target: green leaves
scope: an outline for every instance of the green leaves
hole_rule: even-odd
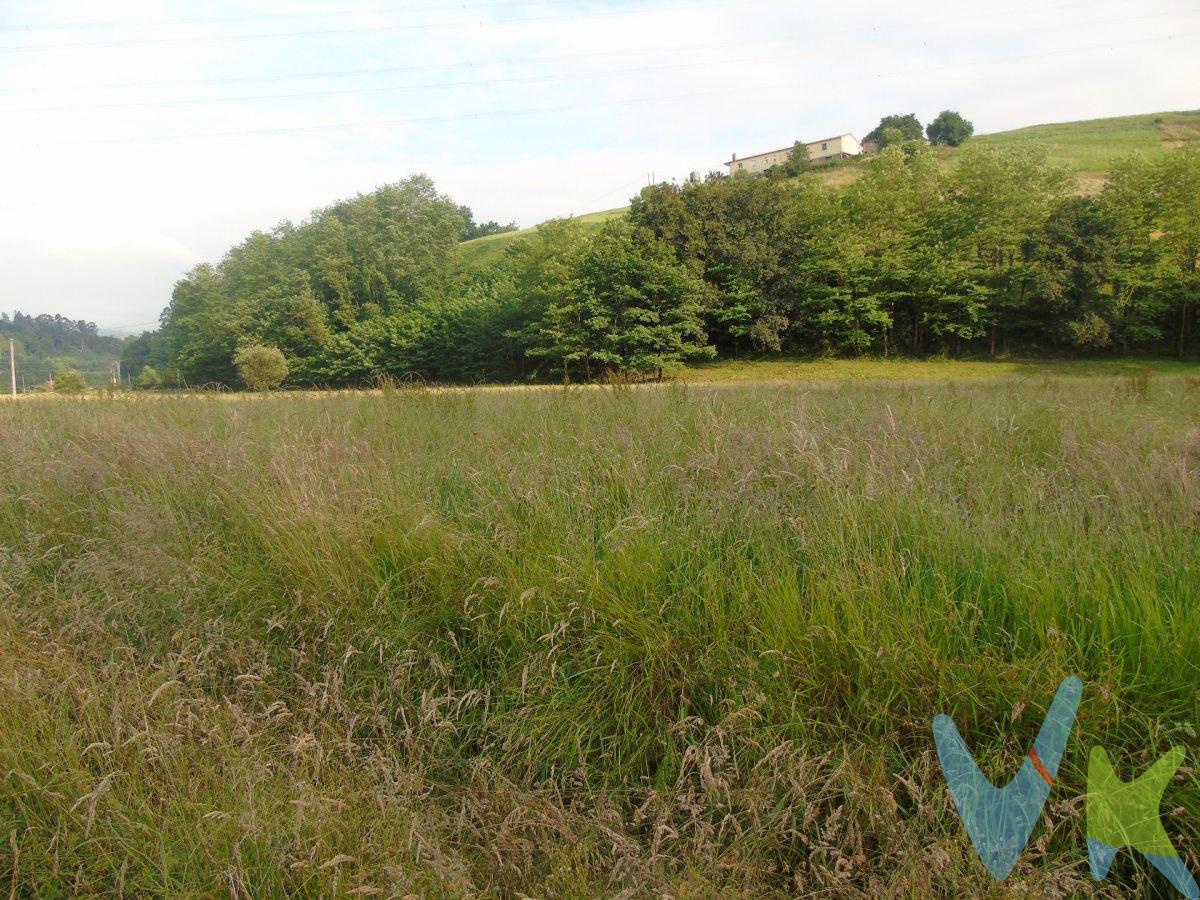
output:
[[[232,353],[250,342],[282,351],[294,384],[368,384],[380,375],[461,381],[638,377],[718,353],[997,353],[1034,347],[1197,352],[1200,297],[1200,153],[1180,150],[1151,163],[1135,156],[1119,164],[1099,197],[1075,197],[1073,176],[1036,151],[967,146],[946,166],[920,138],[915,116],[897,116],[880,123],[898,142],[857,166],[857,177],[840,190],[825,188],[806,168],[800,151],[771,178],[710,178],[703,183],[651,185],[633,199],[628,216],[598,232],[577,220],[552,221],[508,244],[503,257],[489,267],[456,270],[457,245],[469,216],[420,175],[318,211],[302,223],[253,233],[215,266],[197,266],[177,284],[160,333],[130,342],[125,357],[133,373],[150,363],[174,384],[237,383]],[[948,110],[930,125],[931,139],[953,143],[968,124]]]
[[[610,222],[596,237],[586,238],[574,222],[556,222],[540,228],[537,235],[511,258],[515,288],[526,300],[531,321],[514,335],[533,359],[545,359],[565,381],[582,378],[588,381],[611,370],[624,376],[661,372],[686,360],[711,354],[701,316],[705,285],[689,268],[679,263],[669,248],[648,232],[635,233],[627,222]]]
[[[944,110],[926,127],[926,134],[931,144],[957,147],[970,138],[974,131],[973,124],[956,111]]]

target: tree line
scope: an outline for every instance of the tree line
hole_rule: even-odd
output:
[[[80,370],[94,384],[103,384],[108,380],[112,363],[123,353],[123,340],[119,337],[100,334],[95,323],[51,314],[30,315],[17,311],[10,316],[5,312],[0,312],[0,351],[4,356],[3,366],[7,380],[8,340],[12,339],[19,384],[22,380],[29,386],[41,384],[51,377],[69,370]]]
[[[1035,151],[966,146],[944,167],[922,141],[904,139],[863,164],[860,178],[840,190],[826,188],[809,172],[790,179],[711,176],[700,184],[655,184],[634,196],[628,213],[595,230],[573,220],[555,220],[512,242],[499,262],[472,271],[460,265],[457,247],[469,222],[462,209],[421,175],[315,212],[307,221],[252,234],[215,265],[199,265],[177,283],[160,328],[126,344],[126,369],[136,374],[146,364],[168,384],[242,384],[234,357],[249,346],[279,350],[289,384],[363,385],[384,376],[458,382],[654,377],[688,360],[742,354],[995,354],[1025,351],[1196,354],[1200,347],[1194,312],[1200,296],[1200,152],[1178,149],[1152,161],[1133,156],[1118,164],[1097,196],[1077,196],[1072,176]]]

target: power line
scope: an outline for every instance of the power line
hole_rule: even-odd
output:
[[[585,208],[590,207],[599,202],[621,191],[628,190],[626,189],[642,182],[640,177],[612,189],[597,197],[582,204]]]
[[[510,5],[511,0],[479,0],[473,4],[463,2],[422,6],[385,6],[301,12],[263,13],[232,16],[207,17],[167,20],[142,20],[71,22],[0,26],[0,32],[19,32],[85,30],[111,28],[144,28],[231,24],[263,21],[313,19],[375,14],[402,15],[417,12],[452,10],[467,10],[482,7]]]
[[[0,116],[13,114],[121,110],[134,109],[161,109],[200,106],[220,106],[255,102],[329,98],[349,96],[366,96],[393,93],[419,92],[461,87],[487,87],[503,84],[527,84],[673,70],[770,61],[778,58],[771,56],[758,56],[727,59],[680,62],[653,66],[625,67],[605,70],[469,80],[342,90],[246,96],[227,98],[206,98],[106,104],[88,104],[53,107],[29,107],[0,110]]]
[[[494,85],[544,83],[563,80],[585,79],[716,66],[773,61],[773,55],[711,60],[697,60],[648,66],[626,67],[605,70],[496,78],[473,80],[296,93],[288,93],[219,98],[205,98],[101,104],[81,104],[52,107],[23,107],[0,110],[0,116],[13,114],[104,111],[110,110],[163,109],[186,107],[217,106],[273,101],[302,100],[417,92],[463,87],[490,87]],[[1092,20],[1087,24],[1110,24],[1161,17],[1167,13],[1145,15],[1108,20]],[[1200,15],[1199,8],[1182,15]],[[1063,28],[1077,28],[1073,23]]]
[[[749,94],[910,75],[967,68],[982,67],[1056,56],[1077,54],[1182,38],[1200,36],[1200,32],[1189,32],[1128,41],[1062,49],[969,62],[859,75],[847,75],[815,80],[752,86],[742,85],[732,88],[604,101],[585,102],[472,113],[400,118],[320,125],[137,137],[70,141],[65,143],[86,145],[109,144],[160,143],[181,140],[197,140],[255,136],[269,136],[340,131],[355,128],[387,127],[399,125],[454,121],[479,120],[570,111],[587,108],[614,107],[738,94]]]
[[[155,319],[144,322],[105,326],[107,331],[118,330],[122,331],[141,328],[152,325],[160,325],[160,318]]]
[[[213,79],[192,79],[158,80],[24,88],[0,88],[0,94],[35,93],[46,91],[86,91],[137,88],[193,86],[214,86],[287,80],[352,77],[409,72],[463,69],[487,66],[551,62],[587,58],[663,52],[687,52],[706,49],[768,44],[792,44],[795,38],[776,38],[637,48],[541,56],[518,57],[450,63],[378,67],[362,69],[273,74]],[[804,33],[806,38],[820,38],[866,34],[974,23],[986,20],[1083,8],[1094,10],[1098,4],[1084,0],[1051,6],[1023,7],[995,11],[986,14],[894,23],[884,26],[875,25]]]
[[[579,60],[580,59],[671,52],[690,52],[694,50],[748,45],[792,43],[791,38],[765,40],[713,42],[699,44],[635,48],[539,56],[498,58],[463,62],[379,67],[360,69],[288,73],[215,79],[187,79],[39,87],[0,88],[0,94],[39,93],[50,91],[92,91],[141,88],[201,86],[218,86],[291,80],[342,78],[418,72],[452,70]]]
[[[218,35],[147,38],[50,44],[0,46],[0,53],[129,47],[148,45],[172,45],[206,43],[236,43],[264,40],[371,34],[439,29],[478,28],[603,18],[632,17],[661,12],[682,11],[693,12],[697,10],[733,6],[741,7],[748,3],[768,3],[776,0],[715,0],[705,3],[679,3],[623,10],[597,11],[567,15],[534,16],[521,18],[394,25],[284,32],[263,32],[235,35]]]

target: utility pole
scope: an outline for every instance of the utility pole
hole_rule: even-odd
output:
[[[14,343],[11,337],[9,341],[10,371],[11,392],[13,397],[17,396],[15,365],[15,358]]]

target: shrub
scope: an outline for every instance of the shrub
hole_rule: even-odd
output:
[[[258,391],[268,391],[280,386],[288,375],[288,364],[282,352],[278,348],[259,345],[249,345],[238,350],[234,356],[234,363],[241,378],[250,389]]]
[[[159,387],[162,383],[162,379],[158,372],[151,366],[145,365],[140,374],[138,380],[139,387],[150,389]]]
[[[1108,322],[1096,313],[1090,313],[1082,319],[1069,323],[1072,342],[1077,346],[1087,348],[1101,348],[1108,347],[1112,342],[1111,328]]]
[[[82,375],[75,369],[64,369],[54,377],[54,388],[56,392],[76,394],[85,392],[88,386]]]

